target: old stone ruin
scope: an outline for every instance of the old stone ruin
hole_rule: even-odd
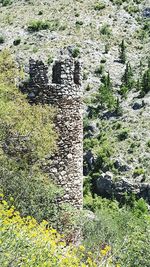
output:
[[[44,166],[44,170],[64,191],[63,197],[58,201],[65,203],[69,203],[78,209],[82,209],[83,195],[83,146],[82,141],[83,143],[82,109],[83,111],[82,98],[81,73],[81,64],[68,55],[61,55],[59,59],[54,64],[52,70],[52,83],[50,83],[50,78],[48,72],[48,65],[44,64],[41,60],[35,60],[30,57],[29,64],[29,82],[24,85],[23,89],[28,95],[29,102],[32,104],[46,104],[51,105],[56,108],[55,127],[59,137],[57,144],[58,149],[56,153],[46,160],[46,165]]]

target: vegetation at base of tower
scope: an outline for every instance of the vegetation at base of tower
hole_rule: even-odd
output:
[[[25,217],[21,217],[18,211],[15,210],[14,206],[9,206],[5,200],[1,200],[0,209],[1,243],[1,258],[0,260],[1,266],[7,266],[11,264],[15,267],[20,266],[41,266],[50,267],[48,266],[69,267],[94,267],[98,266],[96,261],[90,253],[85,251],[85,248],[81,245],[77,247],[70,245],[68,247],[64,240],[63,236],[57,233],[57,231],[49,226],[47,221],[42,221],[39,225],[35,219],[29,216]],[[108,259],[105,259],[106,254],[107,255],[111,248],[105,247],[99,254],[99,262],[108,262]],[[109,264],[108,266],[113,266]]]
[[[150,236],[149,229],[150,231],[150,216],[148,212],[147,206],[143,199],[137,201],[133,199],[131,203],[121,207],[119,207],[118,203],[115,201],[103,199],[95,195],[94,198],[89,194],[86,194],[84,200],[84,204],[86,208],[94,211],[95,215],[95,219],[91,220],[87,219],[84,230],[85,239],[83,244],[96,256],[98,253],[97,249],[100,243],[103,247],[103,245],[107,244],[111,246],[112,259],[114,258],[120,266],[125,266],[129,267],[134,266],[149,266],[150,258],[149,252],[150,248],[149,240]]]
[[[86,216],[82,217],[84,221],[83,234],[84,238],[82,244],[74,246],[74,245],[66,243],[63,236],[58,233],[55,229],[51,228],[46,220],[42,221],[40,224],[31,216],[24,217],[20,216],[20,213],[15,209],[14,205],[10,205],[3,199],[3,195],[1,193],[0,213],[1,241],[1,257],[0,262],[2,266],[8,266],[12,261],[14,267],[19,265],[26,266],[49,266],[72,267],[70,266],[79,267],[93,267],[104,266],[113,267],[126,266],[128,267],[138,265],[148,267],[150,258],[149,251],[150,247],[148,234],[149,228],[149,222],[150,218],[148,214],[148,210],[145,202],[141,199],[132,203],[132,209],[128,206],[119,208],[117,201],[110,201],[97,197],[93,198],[89,195],[86,196],[85,201],[85,208],[95,210],[95,218],[91,220]]]

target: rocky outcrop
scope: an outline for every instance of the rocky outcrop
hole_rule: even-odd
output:
[[[113,174],[109,172],[107,172],[102,174],[97,178],[96,183],[96,190],[97,194],[102,196],[103,197],[110,198],[115,197],[118,201],[122,201],[124,200],[126,195],[130,195],[133,194],[138,198],[144,198],[150,205],[150,185],[147,183],[133,183],[130,181],[126,179],[122,178],[122,179],[118,181],[114,181],[113,178]]]

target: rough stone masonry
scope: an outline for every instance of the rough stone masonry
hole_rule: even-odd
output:
[[[61,55],[58,61],[54,63],[52,71],[52,83],[49,83],[48,66],[41,62],[43,61],[30,59],[29,64],[29,71],[30,77],[28,85],[27,84],[29,101],[32,103],[38,104],[38,103],[51,105],[56,107],[57,113],[55,120],[55,126],[59,136],[57,145],[59,150],[46,162],[45,170],[56,183],[63,188],[64,192],[63,197],[59,200],[62,202],[69,203],[77,208],[81,209],[83,200],[83,143],[83,128],[82,121],[83,123],[82,115],[83,111],[81,77],[81,65],[79,61],[76,61],[68,55]]]

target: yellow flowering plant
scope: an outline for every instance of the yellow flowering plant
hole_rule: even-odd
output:
[[[20,266],[25,267],[69,267],[83,267],[114,266],[106,260],[106,255],[111,251],[111,247],[107,246],[102,250],[100,251],[100,255],[99,259],[94,259],[91,252],[86,252],[86,248],[82,245],[76,246],[72,244],[67,245],[62,236],[54,229],[50,227],[47,221],[43,221],[39,225],[36,220],[30,216],[25,217],[21,217],[19,212],[15,210],[13,206],[10,207],[7,202],[3,200],[3,196],[1,193],[0,214],[0,224],[1,238],[0,236],[1,251],[0,266],[6,267],[12,265],[10,266],[16,267]]]

